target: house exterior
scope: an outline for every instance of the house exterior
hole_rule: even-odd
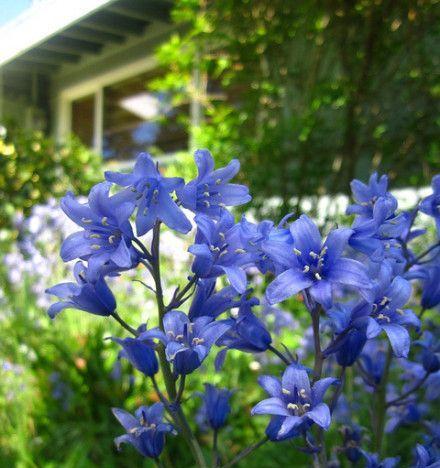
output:
[[[59,142],[73,132],[86,144],[109,160],[121,161],[131,159],[139,151],[154,148],[158,154],[169,155],[189,147],[187,132],[175,118],[166,96],[147,91],[147,82],[161,74],[153,55],[155,48],[177,29],[170,22],[171,1],[162,0],[41,0],[15,19],[0,28],[0,123],[12,120],[27,128],[39,129],[53,135]],[[185,111],[194,112],[194,107],[189,101]]]

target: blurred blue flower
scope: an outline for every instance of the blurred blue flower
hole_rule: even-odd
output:
[[[436,372],[440,370],[440,340],[429,331],[424,331],[422,339],[417,340],[414,344],[421,346],[423,348],[422,355],[422,363],[423,367],[428,373],[432,373]]]
[[[205,391],[202,395],[203,402],[201,412],[203,418],[209,425],[212,429],[217,430],[224,426],[231,410],[230,403],[230,399],[232,395],[232,392],[224,388],[219,388],[211,384],[205,383]]]
[[[198,171],[198,177],[182,187],[177,187],[176,192],[179,200],[184,207],[196,213],[202,213],[215,218],[220,218],[226,206],[238,206],[249,202],[251,199],[247,186],[228,183],[238,173],[240,166],[239,161],[234,159],[225,167],[215,170],[214,159],[208,150],[197,150],[194,156]]]
[[[414,468],[440,468],[440,450],[432,444],[425,446],[417,443],[415,451],[416,458]]]
[[[419,207],[420,211],[428,215],[433,217],[436,223],[437,229],[437,233],[440,239],[440,174],[437,175],[432,178],[432,185],[433,193],[420,202]]]
[[[273,441],[279,441],[295,437],[309,429],[314,422],[327,431],[331,422],[330,408],[322,401],[325,393],[330,385],[335,384],[339,381],[333,378],[325,378],[317,381],[311,389],[307,372],[293,363],[287,367],[283,374],[281,381],[275,377],[264,375],[258,379],[259,383],[270,396],[256,405],[252,410],[252,415],[259,414],[268,414],[273,416],[266,430],[267,436]]]
[[[174,432],[173,425],[163,422],[164,405],[161,403],[155,403],[149,407],[144,405],[137,409],[134,416],[124,410],[116,408],[112,409],[114,415],[126,430],[127,434],[120,436],[115,439],[115,444],[119,450],[121,443],[127,443],[133,445],[139,453],[145,457],[157,459],[163,451],[165,440],[165,434]]]
[[[350,425],[352,426],[343,425],[340,430],[343,438],[343,445],[340,450],[345,455],[348,460],[354,464],[358,462],[362,456],[362,453],[360,448],[360,444],[362,437],[362,431],[360,427],[356,425]]]
[[[172,198],[170,194],[183,185],[183,179],[179,178],[166,178],[161,175],[150,155],[145,153],[140,153],[137,159],[132,173],[128,174],[106,171],[105,176],[108,181],[127,188],[115,195],[113,199],[122,204],[129,202],[137,207],[136,218],[136,227],[138,235],[143,235],[152,229],[157,220],[164,222],[168,227],[179,232],[186,233],[191,230],[191,224]]]
[[[400,457],[391,457],[381,460],[380,459],[378,454],[374,453],[369,453],[363,450],[362,449],[362,454],[364,457],[366,462],[365,467],[368,468],[392,468],[396,467],[400,460]]]
[[[268,287],[266,291],[266,296],[269,303],[273,304],[282,301],[303,290],[308,289],[313,299],[326,308],[332,307],[332,285],[342,285],[358,289],[361,293],[367,291],[371,286],[365,267],[359,262],[352,259],[342,257],[343,251],[352,232],[350,229],[338,229],[331,231],[324,243],[317,227],[307,216],[303,215],[290,225],[290,229],[294,242],[294,249],[282,243],[267,243],[266,248],[268,254],[287,269],[276,277]]]
[[[88,312],[95,315],[108,316],[112,314],[116,308],[116,301],[110,289],[102,276],[93,281],[90,281],[88,271],[82,262],[76,262],[74,269],[74,274],[77,284],[73,283],[61,283],[52,287],[47,289],[46,293],[56,296],[62,300],[49,306],[48,314],[52,319],[63,310],[67,308],[72,308]]]

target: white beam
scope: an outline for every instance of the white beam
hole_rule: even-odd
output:
[[[74,23],[106,5],[111,3],[115,0],[77,0],[73,1],[59,0],[45,0],[35,4],[14,20],[8,23],[0,29],[1,44],[0,49],[0,67],[19,55],[36,46]]]

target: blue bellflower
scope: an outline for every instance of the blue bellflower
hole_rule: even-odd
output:
[[[166,178],[161,175],[150,155],[142,152],[137,158],[132,174],[127,174],[112,172],[105,172],[106,180],[126,188],[115,195],[115,199],[122,203],[129,202],[137,206],[136,219],[136,227],[138,235],[143,235],[152,229],[157,220],[160,220],[170,228],[179,232],[186,233],[191,230],[191,224],[172,198],[171,193],[183,185],[183,179],[179,178]]]
[[[231,409],[230,404],[230,399],[233,393],[224,388],[219,388],[211,384],[205,383],[205,391],[202,395],[203,403],[203,410],[202,412],[206,421],[212,429],[217,430],[221,428],[225,425]]]
[[[238,173],[240,166],[240,161],[233,159],[226,167],[214,170],[214,159],[208,150],[197,150],[194,156],[198,171],[198,177],[182,187],[179,187],[176,191],[179,200],[184,207],[195,213],[202,213],[215,218],[220,218],[226,206],[238,206],[249,202],[251,197],[246,186],[228,183]]]
[[[422,289],[422,293],[421,304],[424,309],[430,309],[435,307],[440,304],[440,265],[430,265],[423,269],[423,275],[421,279],[423,288]]]
[[[389,457],[380,461],[379,455],[375,453],[369,453],[363,450],[361,452],[365,459],[365,468],[392,468],[396,467],[400,460],[400,457]]]
[[[433,193],[424,199],[419,205],[420,211],[434,218],[436,224],[438,237],[440,238],[440,174],[437,175],[432,178],[432,185]]]
[[[120,356],[127,359],[133,366],[135,368],[147,376],[151,377],[157,373],[159,369],[158,362],[154,349],[155,347],[154,341],[149,339],[133,338],[129,337],[122,339],[113,337],[112,340],[119,344],[123,349],[120,354]]]
[[[331,378],[325,378],[318,381],[311,388],[307,372],[293,363],[285,369],[281,380],[271,376],[260,376],[259,383],[270,396],[256,405],[252,410],[252,415],[259,414],[268,414],[273,416],[266,430],[267,436],[273,441],[279,441],[295,437],[307,431],[314,422],[325,430],[329,428],[331,421],[330,408],[322,401],[326,391],[330,385],[337,383],[337,379]]]
[[[383,265],[373,289],[373,295],[374,299],[368,303],[360,304],[354,313],[353,321],[362,323],[364,314],[368,314],[368,338],[373,338],[379,335],[383,329],[386,333],[396,357],[407,357],[410,345],[410,339],[409,334],[406,328],[409,326],[420,327],[420,322],[412,310],[404,308],[410,298],[412,289],[410,283],[400,276],[393,277],[392,271],[387,265]]]
[[[308,289],[313,299],[326,308],[332,307],[332,285],[340,285],[357,288],[363,293],[370,288],[370,282],[365,267],[358,261],[341,257],[352,231],[348,229],[338,229],[331,231],[324,243],[317,227],[307,216],[303,215],[290,225],[290,229],[294,242],[293,248],[279,243],[267,243],[266,248],[268,254],[287,269],[276,277],[268,287],[266,291],[266,296],[269,303],[273,304],[282,301],[303,290]]]
[[[433,444],[424,445],[418,444],[417,443],[415,451],[416,459],[414,466],[414,468],[440,468],[440,450]]]
[[[261,352],[266,351],[272,342],[271,336],[264,325],[252,312],[252,307],[259,305],[259,300],[255,298],[246,299],[244,294],[240,300],[234,304],[238,309],[234,310],[229,321],[231,327],[217,342],[217,346],[225,346],[229,349],[236,349],[245,352]]]
[[[423,340],[422,338],[413,343],[420,346],[423,348],[422,355],[422,363],[423,367],[428,373],[432,373],[436,372],[440,370],[440,342],[430,331],[425,331],[423,334]]]
[[[362,455],[360,448],[360,445],[362,437],[362,431],[360,427],[356,425],[348,426],[344,425],[341,429],[343,440],[343,446],[340,451],[346,456],[348,460],[354,464],[358,462]]]
[[[142,456],[157,459],[163,451],[166,434],[174,432],[173,425],[163,422],[164,405],[161,403],[155,403],[149,407],[144,405],[137,409],[134,416],[124,410],[116,408],[112,409],[114,415],[125,429],[128,433],[115,438],[115,444],[119,450],[121,443],[127,443],[132,445]]]
[[[374,209],[378,200],[381,200],[387,207],[388,217],[397,209],[397,201],[388,191],[388,178],[385,174],[379,178],[377,173],[375,172],[370,177],[368,184],[365,184],[355,178],[350,184],[355,204],[351,205],[347,208],[347,214],[355,214],[367,219],[373,218]]]
[[[188,314],[189,318],[192,320],[198,317],[205,316],[209,316],[213,318],[217,318],[221,314],[233,307],[234,301],[234,297],[237,296],[237,291],[231,286],[226,287],[217,292],[215,290],[216,280],[215,278],[199,279],[197,285]]]
[[[117,202],[114,197],[109,196],[111,184],[105,182],[96,185],[91,190],[86,204],[80,204],[70,192],[61,201],[61,207],[68,217],[84,230],[72,234],[65,239],[61,247],[61,257],[66,262],[78,258],[88,261],[88,274],[92,277],[99,275],[102,268],[109,270],[127,269],[133,267],[137,262],[137,254],[131,243],[134,238],[129,218],[134,208],[133,204],[128,202],[122,203]]]
[[[47,289],[46,293],[56,296],[62,300],[49,306],[48,314],[53,320],[61,311],[67,308],[71,308],[81,310],[93,314],[103,316],[109,316],[116,310],[116,301],[110,289],[103,278],[99,277],[93,281],[89,281],[87,269],[82,262],[77,262],[74,267],[74,275],[77,283],[61,283],[52,287]]]
[[[246,274],[244,270],[246,266],[252,265],[254,257],[251,252],[249,252],[243,247],[238,225],[235,226],[233,216],[225,210],[217,222],[205,215],[197,215],[195,219],[198,228],[195,239],[195,243],[187,249],[195,256],[192,268],[192,270],[199,278],[215,278],[225,273],[231,285],[235,288],[238,293],[245,293],[247,282]]]
[[[165,332],[166,347],[165,351],[168,360],[173,363],[173,369],[175,374],[184,375],[191,373],[200,366],[209,353],[212,346],[230,327],[229,321],[214,321],[212,317],[200,317],[191,322],[188,316],[182,312],[178,311],[171,311],[164,315],[163,323]]]

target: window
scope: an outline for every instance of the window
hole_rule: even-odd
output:
[[[93,94],[73,101],[71,110],[72,120],[71,129],[74,134],[78,136],[83,144],[92,148],[94,140],[94,106],[95,98]]]
[[[172,153],[187,148],[188,144],[188,135],[183,125],[178,122],[175,109],[173,109],[166,94],[147,91],[147,82],[156,76],[152,73],[146,73],[124,81],[104,88],[103,107],[103,155],[105,159],[114,159],[125,160],[135,158],[139,152],[148,151],[156,155]]]

